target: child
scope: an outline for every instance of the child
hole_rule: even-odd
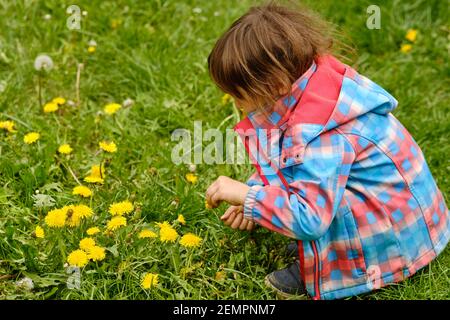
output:
[[[236,125],[235,129],[242,138],[256,170],[245,184],[227,177],[220,177],[207,188],[206,197],[210,206],[217,207],[222,200],[232,205],[222,217],[226,224],[242,229],[252,229],[254,223],[273,231],[298,240],[298,260],[288,268],[270,273],[265,282],[284,296],[306,292],[315,299],[334,299],[360,294],[407,278],[428,264],[444,250],[450,238],[449,214],[443,197],[436,185],[419,146],[392,113],[397,105],[396,99],[378,85],[330,55],[331,40],[322,34],[323,24],[310,14],[270,4],[254,8],[235,22],[217,42],[208,59],[210,74],[216,84],[235,99],[236,105],[248,113],[247,117]]]

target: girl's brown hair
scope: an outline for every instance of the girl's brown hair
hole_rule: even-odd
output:
[[[245,14],[233,23],[229,29],[217,41],[208,58],[209,71],[213,80],[221,90],[236,98],[250,102],[256,107],[260,108],[270,103],[274,103],[279,97],[289,92],[292,84],[309,68],[315,58],[330,51],[333,44],[329,31],[329,25],[308,10],[303,8],[291,9],[271,2],[265,5],[253,7]]]

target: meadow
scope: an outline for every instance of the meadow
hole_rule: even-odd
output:
[[[224,226],[219,218],[227,206],[212,210],[205,207],[204,191],[219,174],[244,181],[252,172],[251,164],[197,165],[195,169],[187,165],[175,165],[171,159],[171,133],[178,128],[193,129],[194,121],[202,121],[203,128],[231,128],[240,118],[236,109],[213,84],[208,75],[206,59],[215,41],[230,24],[256,2],[247,0],[190,0],[112,1],[0,0],[0,299],[277,299],[276,295],[264,286],[264,275],[291,263],[283,254],[288,239],[260,228],[252,232],[239,232]],[[302,1],[335,25],[346,44],[355,49],[347,62],[392,93],[400,103],[394,113],[412,134],[423,150],[431,170],[448,204],[450,200],[450,124],[449,75],[450,29],[447,2],[438,0],[381,1],[381,30],[371,30],[366,27],[368,0]],[[450,299],[450,251],[448,247],[433,263],[405,281],[355,299]],[[80,8],[80,28],[72,30],[67,26],[67,7],[72,3]],[[35,59],[41,54],[48,55],[53,61],[51,70],[44,70],[50,63],[35,67]],[[404,38],[411,29],[418,31],[414,39]],[[77,270],[68,268],[68,261],[81,267]],[[85,189],[73,189],[81,185],[88,187],[92,194]],[[32,287],[23,278],[32,279]]]

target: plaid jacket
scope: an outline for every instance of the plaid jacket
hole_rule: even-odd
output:
[[[309,294],[315,299],[334,299],[364,293],[406,278],[428,264],[445,248],[450,236],[449,213],[443,198],[431,174],[420,148],[405,128],[390,112],[397,106],[397,101],[381,87],[331,56],[320,57],[293,85],[291,93],[281,99],[267,112],[252,112],[234,128],[242,138],[256,171],[247,182],[251,187],[244,204],[244,215],[266,228],[298,240],[301,274]]]

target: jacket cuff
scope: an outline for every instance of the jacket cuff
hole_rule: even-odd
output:
[[[253,220],[253,217],[252,212],[256,202],[256,197],[257,193],[262,187],[263,186],[256,185],[251,187],[246,196],[244,203],[244,218],[245,218],[249,220]]]

